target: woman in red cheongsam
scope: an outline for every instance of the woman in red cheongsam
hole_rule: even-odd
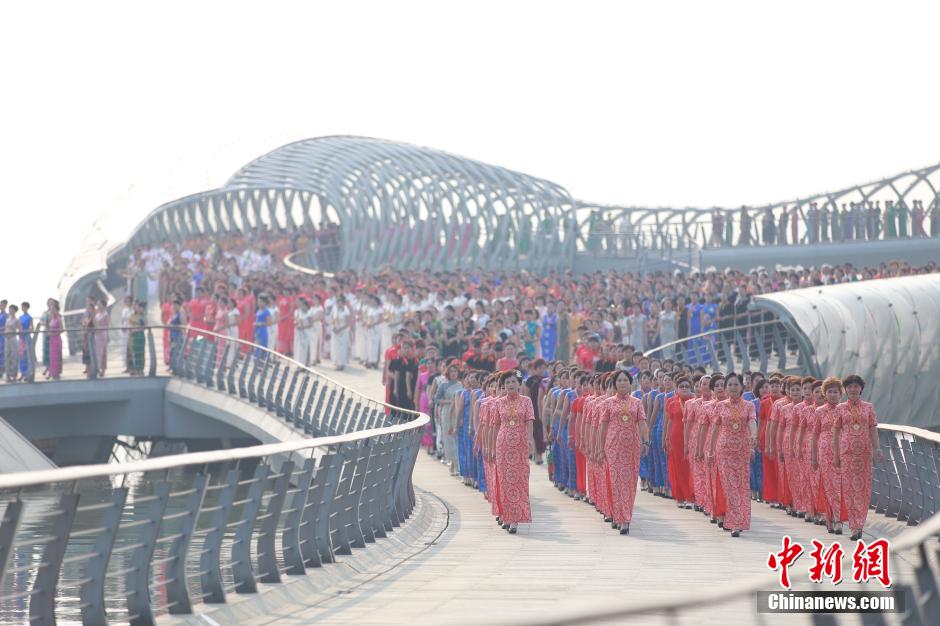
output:
[[[691,400],[691,380],[684,376],[676,379],[677,394],[668,401],[666,407],[666,415],[668,430],[664,427],[669,481],[673,497],[679,507],[691,508],[694,500],[694,488],[684,442],[684,422],[686,408]]]
[[[516,534],[518,523],[531,523],[531,508],[529,498],[529,451],[534,448],[534,409],[530,398],[519,393],[523,378],[519,371],[513,370],[500,376],[506,394],[493,404],[493,408],[497,431],[495,450],[502,520],[509,533]]]
[[[704,454],[700,457],[698,453],[698,440],[699,426],[698,413],[703,403],[711,400],[711,392],[709,386],[711,376],[705,375],[699,378],[697,382],[698,397],[691,399],[687,405],[685,418],[687,426],[685,439],[690,463],[690,470],[692,474],[695,499],[695,510],[705,513],[705,475],[706,465],[704,461]]]
[[[642,402],[630,395],[633,380],[629,373],[619,369],[610,377],[616,393],[600,407],[600,440],[604,445],[599,451],[600,459],[605,460],[609,471],[612,521],[621,534],[628,534],[636,494],[640,459],[647,454],[650,446],[649,431]]]
[[[740,531],[749,529],[751,514],[749,471],[750,460],[756,445],[757,426],[754,403],[742,399],[743,384],[740,375],[731,372],[724,381],[729,399],[717,402],[711,416],[713,426],[708,456],[714,458],[717,469],[716,482],[721,486],[720,493],[724,498],[724,528],[731,531],[732,537],[739,537]],[[717,502],[716,509],[721,510]]]
[[[822,388],[826,402],[816,410],[817,419],[814,425],[812,460],[818,467],[819,482],[817,499],[817,508],[823,516],[827,529],[831,533],[842,534],[841,522],[844,518],[841,491],[841,473],[836,462],[838,455],[838,440],[835,436],[841,414],[840,403],[842,399],[843,389],[841,381],[834,377],[829,377],[823,383]]]
[[[475,447],[481,451],[483,459],[485,481],[487,486],[486,496],[490,503],[492,514],[500,525],[502,524],[499,506],[498,483],[496,479],[495,456],[491,442],[495,438],[492,417],[492,404],[495,400],[498,392],[498,382],[494,374],[487,379],[484,385],[485,395],[480,401],[478,406],[479,424],[476,436]]]
[[[759,444],[762,453],[761,457],[763,468],[763,500],[769,503],[772,508],[777,508],[780,502],[776,457],[773,452],[774,430],[771,420],[771,415],[775,403],[783,397],[781,393],[783,378],[780,373],[771,374],[768,380],[771,393],[760,400],[759,431]]]
[[[837,463],[841,469],[842,493],[848,518],[849,528],[853,531],[852,540],[860,539],[870,504],[872,483],[872,457],[874,452],[875,461],[879,463],[883,462],[883,454],[879,443],[876,414],[872,404],[861,400],[860,396],[865,384],[862,377],[852,374],[843,381],[848,400],[840,405],[841,413],[838,424],[839,452]]]

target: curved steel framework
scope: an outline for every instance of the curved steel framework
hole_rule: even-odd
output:
[[[749,312],[736,319],[730,327],[711,330],[661,346],[646,354],[659,358],[673,358],[692,365],[703,365],[735,371],[778,369],[788,373],[807,374],[820,378],[858,373],[868,382],[862,396],[875,404],[878,413],[885,422],[927,428],[940,427],[940,388],[935,381],[940,365],[940,274],[930,274],[801,289],[756,296]]]
[[[566,189],[548,181],[428,148],[360,137],[330,137],[298,141],[274,150],[243,167],[223,187],[179,199],[155,209],[133,233],[124,249],[129,250],[138,245],[229,232],[308,230],[328,224],[339,225],[340,249],[339,267],[370,268],[386,265],[407,268],[474,266],[546,269],[569,265],[574,251],[574,224],[563,221],[573,203]]]
[[[580,252],[615,255],[637,242],[641,245],[693,250],[709,247],[732,247],[758,245],[787,245],[850,241],[866,241],[913,237],[940,237],[940,163],[882,179],[841,189],[755,207],[742,207],[737,209],[616,206],[579,202],[575,210],[579,230],[577,246]],[[879,210],[877,215],[867,210],[868,203]],[[772,232],[765,227],[766,221],[773,223]]]
[[[728,209],[621,207],[575,201],[559,184],[437,150],[370,138],[336,136],[301,140],[276,149],[244,166],[221,187],[175,200],[155,209],[136,229],[117,257],[137,246],[212,234],[299,230],[323,241],[324,224],[330,235],[330,253],[312,254],[310,261],[325,269],[395,267],[406,269],[470,267],[546,269],[571,267],[576,254],[633,257],[656,250],[693,254],[701,248],[782,244],[786,245],[915,237],[940,237],[940,164],[845,188],[763,206]]]
[[[859,373],[867,382],[865,393],[885,421],[913,426],[936,427],[940,422],[940,388],[935,382],[940,367],[940,274],[923,275],[802,289],[758,296],[755,306],[775,312],[784,324],[793,327],[801,353],[809,353],[818,375]]]

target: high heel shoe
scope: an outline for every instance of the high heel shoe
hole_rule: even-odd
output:
[[[629,533],[629,528],[630,524],[628,523],[626,524],[621,526],[619,531],[621,535],[628,535]]]
[[[739,537],[740,535],[740,530],[733,530],[731,533],[731,537]]]
[[[511,524],[508,529],[509,534],[516,534],[517,532],[517,525],[515,524]]]
[[[718,521],[717,524],[718,527],[723,529],[724,528],[724,524],[723,521]]]
[[[716,517],[711,517],[710,522],[710,523],[715,524],[717,524],[717,519]]]

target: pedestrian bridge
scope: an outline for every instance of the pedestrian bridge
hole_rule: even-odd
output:
[[[553,489],[543,466],[531,467],[532,522],[513,537],[498,529],[481,494],[450,477],[443,466],[417,448],[426,417],[393,409],[371,399],[383,393],[377,373],[353,368],[326,376],[271,353],[241,359],[235,368],[221,369],[227,358],[218,343],[193,338],[179,351],[164,384],[184,396],[226,407],[246,420],[278,423],[281,443],[162,457],[132,463],[90,466],[0,476],[3,515],[0,532],[0,623],[51,622],[201,624],[480,624],[623,623],[751,623],[755,618],[755,592],[778,585],[765,560],[786,534],[809,548],[810,539],[832,540],[817,527],[755,502],[752,529],[735,540],[700,515],[647,493],[638,494],[630,536],[618,535],[588,506]],[[871,515],[865,538],[888,537],[893,540],[892,572],[898,592],[910,594],[911,623],[937,623],[935,540],[940,533],[939,436],[915,428],[884,426],[880,430],[887,461],[876,469]],[[117,383],[145,384],[150,378],[76,380],[33,384],[40,394],[53,397],[75,386],[102,390]],[[762,623],[802,623],[809,618],[767,615]],[[0,397],[30,393],[27,385],[0,386]],[[790,574],[802,582],[809,564],[806,556]],[[94,481],[103,477],[108,488],[95,491]]]

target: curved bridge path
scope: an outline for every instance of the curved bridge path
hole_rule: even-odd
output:
[[[595,609],[609,603],[672,597],[678,592],[694,592],[733,584],[754,575],[768,575],[768,590],[776,588],[773,573],[766,568],[767,553],[778,550],[784,533],[808,546],[813,537],[827,544],[834,538],[822,529],[755,502],[751,530],[735,540],[715,528],[702,514],[676,508],[674,501],[638,493],[630,536],[619,536],[587,504],[570,499],[550,485],[545,467],[532,465],[530,488],[534,521],[513,537],[497,527],[481,494],[449,476],[443,465],[421,451],[415,472],[415,485],[442,503],[439,514],[448,516],[444,530],[430,548],[370,582],[311,607],[301,602],[269,607],[266,615],[241,622],[255,625],[348,624],[464,624],[522,623],[575,609]],[[755,608],[752,601],[742,601],[681,614],[681,623],[740,623],[754,620]],[[377,372],[353,368],[341,372],[325,369],[331,377],[371,397],[385,397]],[[868,532],[890,537],[904,531],[905,524],[871,513]],[[800,616],[765,615],[767,623],[809,623]],[[807,554],[794,566],[796,571],[805,571],[810,562]],[[839,538],[851,556],[847,536]],[[659,623],[670,623],[666,618],[652,618]],[[848,560],[845,572],[852,576]],[[649,616],[635,623],[648,623]],[[900,568],[911,564],[898,561]]]

